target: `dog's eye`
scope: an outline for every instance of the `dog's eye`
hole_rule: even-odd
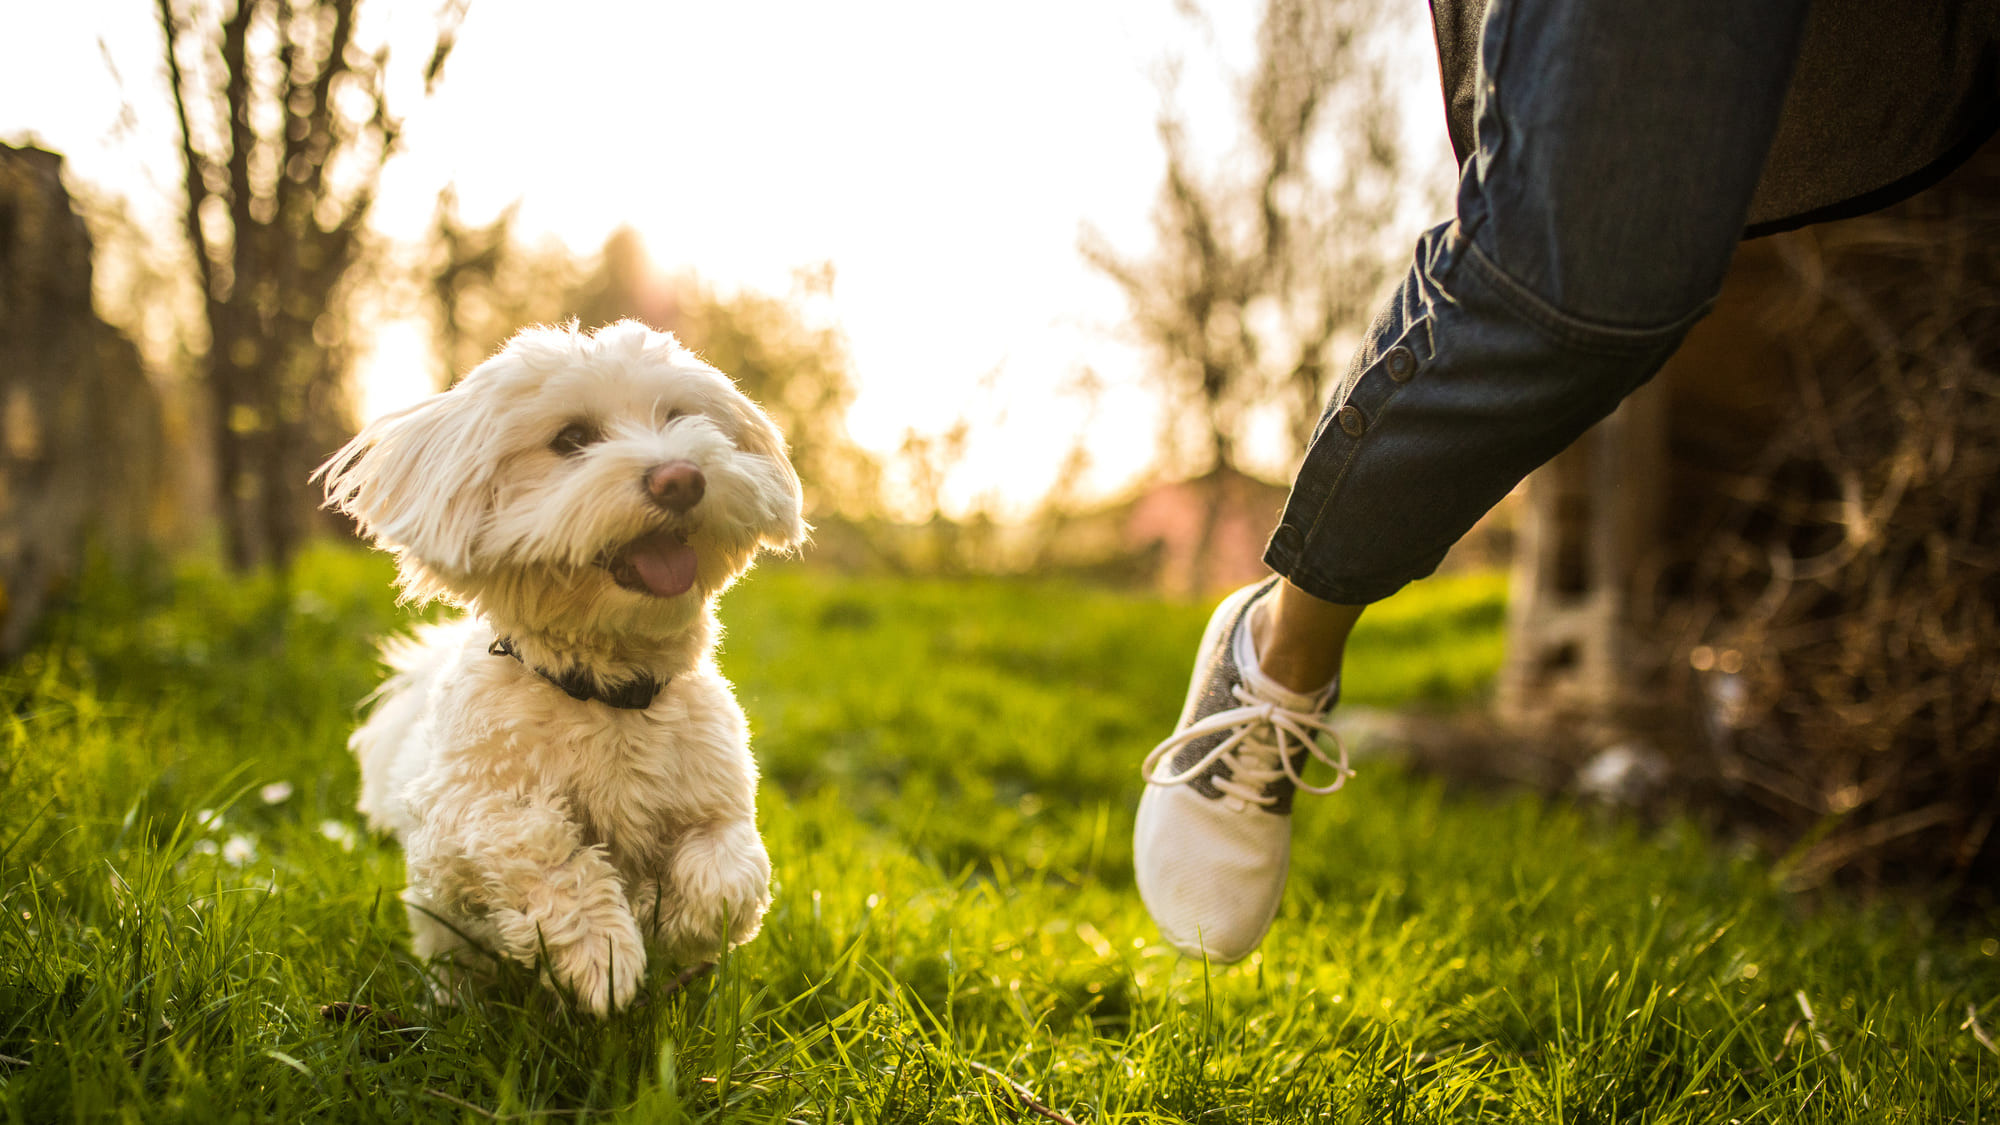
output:
[[[664,423],[670,423],[679,418],[686,416],[687,411],[677,408],[669,410],[665,416]]]
[[[549,442],[549,448],[560,455],[570,456],[580,452],[583,448],[601,439],[596,429],[587,423],[577,422],[566,426]]]

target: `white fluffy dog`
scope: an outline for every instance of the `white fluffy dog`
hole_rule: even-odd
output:
[[[730,380],[665,335],[628,321],[592,333],[540,328],[524,331],[452,389],[373,423],[319,469],[328,501],[396,557],[406,600],[448,600],[469,612],[386,648],[394,673],[350,743],[362,764],[361,812],[405,846],[413,943],[447,983],[481,967],[487,950],[531,966],[599,1016],[629,1002],[644,972],[649,942],[674,959],[702,958],[755,936],[769,898],[769,860],[753,819],[756,776],[742,711],[712,661],[714,598],[747,568],[760,547],[791,550],[806,536],[799,483],[777,428]]]

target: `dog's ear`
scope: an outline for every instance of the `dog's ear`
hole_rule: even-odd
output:
[[[429,569],[461,573],[470,571],[483,526],[493,510],[493,465],[500,442],[496,412],[482,408],[477,392],[463,384],[408,408],[376,419],[318,468],[313,477],[324,484],[324,506],[350,515],[371,541]]]
[[[792,551],[803,545],[811,529],[804,519],[801,482],[789,458],[785,438],[767,414],[751,400],[733,389],[724,402],[725,421],[732,440],[739,450],[759,457],[769,488],[759,490],[766,498],[766,510],[756,524],[759,540],[766,547],[780,551]]]

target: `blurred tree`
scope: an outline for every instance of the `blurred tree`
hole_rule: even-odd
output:
[[[350,357],[345,305],[382,169],[398,147],[400,121],[388,110],[388,49],[367,53],[355,42],[358,0],[235,0],[220,10],[196,0],[156,0],[185,171],[184,230],[199,279],[208,344],[199,367],[209,390],[218,508],[233,565],[286,564],[315,505],[305,481],[318,458],[338,444],[347,426],[343,397]],[[422,73],[426,92],[434,89],[453,44],[463,5],[452,1],[440,16],[437,39]]]
[[[425,272],[432,299],[433,339],[441,386],[448,385],[488,357],[513,332],[532,323],[557,323],[574,314],[566,310],[590,269],[559,242],[532,247],[521,242],[515,231],[517,208],[511,206],[486,225],[469,224],[460,214],[455,190],[448,188],[440,194],[431,229]]]
[[[845,343],[837,329],[813,322],[804,305],[829,294],[834,280],[830,265],[798,274],[796,291],[788,299],[750,291],[724,293],[690,276],[669,276],[653,262],[636,230],[621,227],[610,235],[593,264],[580,262],[560,247],[525,248],[514,235],[511,209],[486,226],[471,226],[458,217],[455,200],[448,192],[440,201],[430,265],[441,358],[454,378],[473,367],[521,326],[576,320],[587,329],[631,317],[676,334],[683,343],[730,376],[771,414],[786,434],[817,516],[871,514],[877,506],[877,465],[849,437],[844,420],[855,393]]]
[[[1153,356],[1153,372],[1170,403],[1162,442],[1172,459],[1195,462],[1210,483],[1198,558],[1206,558],[1230,475],[1243,469],[1239,446],[1253,413],[1276,407],[1300,443],[1264,463],[1296,455],[1333,388],[1335,342],[1361,327],[1388,279],[1389,261],[1381,236],[1398,212],[1403,167],[1399,117],[1386,97],[1388,68],[1379,31],[1393,16],[1374,0],[1266,0],[1256,38],[1257,59],[1239,86],[1245,131],[1234,170],[1203,169],[1169,88],[1157,126],[1167,165],[1153,219],[1155,246],[1146,256],[1127,255],[1087,228],[1080,247],[1087,260],[1118,284],[1127,297],[1132,328]]]
[[[157,491],[162,451],[159,401],[130,340],[101,320],[92,307],[92,239],[62,182],[60,155],[42,150],[0,145],[0,661],[22,651],[53,597],[75,575],[87,536],[113,546],[130,546],[144,537]]]

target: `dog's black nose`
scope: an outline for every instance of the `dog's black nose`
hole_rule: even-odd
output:
[[[693,464],[686,461],[675,461],[653,466],[644,477],[645,487],[655,503],[669,511],[686,512],[702,500],[705,489],[705,482],[702,472]]]

